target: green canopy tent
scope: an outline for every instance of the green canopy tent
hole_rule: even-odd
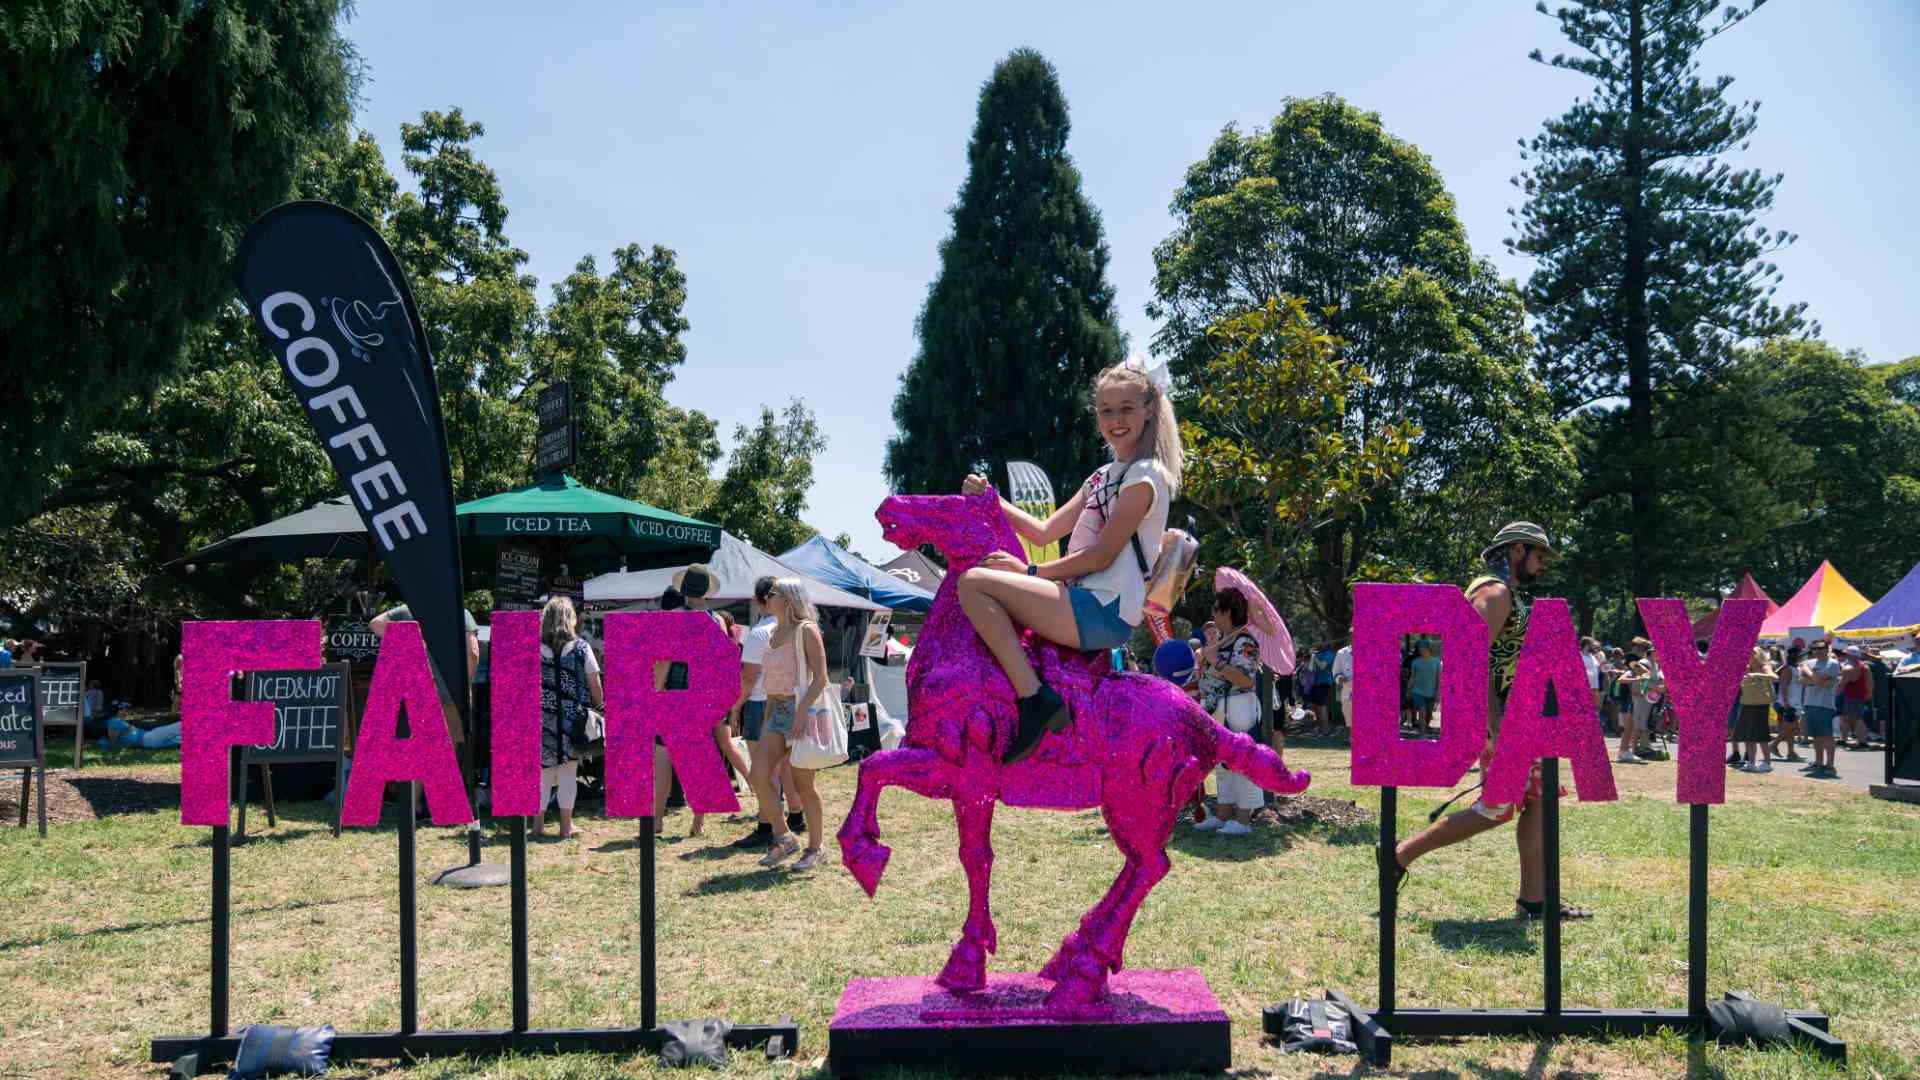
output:
[[[721,543],[721,530],[718,526],[632,500],[587,488],[568,475],[556,475],[526,486],[460,504],[456,510],[467,570],[491,572],[498,544],[508,541],[528,541],[583,575],[618,568],[636,569],[687,564],[708,559]]]

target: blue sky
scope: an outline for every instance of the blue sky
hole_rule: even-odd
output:
[[[1455,197],[1474,248],[1523,280],[1530,262],[1505,253],[1520,140],[1587,90],[1585,79],[1528,61],[1528,50],[1562,48],[1555,24],[1524,0],[1349,0],[1345,3],[972,3],[959,5],[494,3],[363,0],[348,32],[371,68],[358,123],[376,135],[397,171],[399,123],[457,105],[488,129],[477,148],[506,190],[509,238],[531,254],[543,301],[579,258],[633,242],[671,246],[688,278],[688,361],[667,391],[672,402],[716,416],[726,434],[766,405],[804,397],[830,438],[805,518],[829,536],[845,529],[870,559],[892,557],[870,515],[886,492],[880,468],[897,378],[915,350],[913,327],[947,230],[981,82],[1012,48],[1034,46],[1057,66],[1074,125],[1070,145],[1088,197],[1103,215],[1123,328],[1138,350],[1150,341],[1151,249],[1171,228],[1166,206],[1183,173],[1228,122],[1246,129],[1269,121],[1287,97],[1333,92],[1370,111],[1431,156]],[[1920,353],[1920,306],[1912,297],[1920,229],[1910,189],[1920,169],[1920,130],[1911,113],[1920,83],[1920,6],[1909,0],[1776,0],[1704,52],[1703,73],[1735,75],[1734,98],[1761,100],[1760,127],[1741,163],[1787,174],[1766,224],[1801,236],[1780,256],[1783,298],[1806,301],[1828,340],[1882,362]]]

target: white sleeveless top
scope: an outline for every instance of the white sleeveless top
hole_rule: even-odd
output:
[[[1153,502],[1136,531],[1149,568],[1158,557],[1167,520],[1170,501],[1170,484],[1164,470],[1155,459],[1132,462],[1118,484],[1108,484],[1107,475],[1118,466],[1112,462],[1092,474],[1085,483],[1086,498],[1066,548],[1070,555],[1093,545],[1106,523],[1109,508],[1126,489],[1143,483],[1152,486]],[[1069,583],[1092,593],[1103,605],[1119,599],[1119,614],[1127,624],[1137,626],[1141,621],[1146,589],[1144,576],[1131,543],[1124,544],[1111,564]]]

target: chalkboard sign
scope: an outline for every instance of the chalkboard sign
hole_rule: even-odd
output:
[[[317,669],[252,671],[244,672],[241,700],[274,702],[275,710],[275,738],[273,743],[246,748],[248,761],[331,761],[342,752],[350,679],[347,664],[334,662]]]
[[[35,669],[0,670],[0,765],[38,765],[43,760],[43,748],[41,744],[39,674]]]
[[[541,584],[541,556],[531,548],[517,544],[502,544],[498,547],[494,610],[529,610],[534,608]]]
[[[338,813],[344,803],[345,745],[350,714],[351,664],[337,661],[316,669],[247,671],[241,675],[237,699],[251,701],[271,701],[275,707],[275,737],[272,743],[244,747],[240,758],[238,796],[240,811],[235,838],[245,840],[248,796],[248,766],[260,765],[269,827],[276,824],[271,766],[276,763],[333,762],[336,815],[333,830],[335,837],[340,833]]]
[[[38,801],[38,828],[42,838],[47,833],[43,732],[41,723],[42,693],[40,686],[41,673],[37,668],[27,667],[0,670],[0,765],[20,768],[22,781],[19,800],[19,826],[26,827],[29,797],[36,772],[39,778]]]
[[[323,650],[327,662],[372,663],[377,656],[380,642],[371,631],[368,618],[362,615],[331,615],[324,618],[324,637]]]
[[[39,664],[41,708],[40,722],[42,729],[72,727],[74,731],[74,768],[80,768],[84,735],[83,700],[86,664],[82,662],[49,662]]]

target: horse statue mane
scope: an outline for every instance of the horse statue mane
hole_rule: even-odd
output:
[[[985,987],[985,955],[997,951],[997,932],[990,916],[991,826],[994,804],[1059,809],[1101,808],[1126,865],[1105,898],[1089,911],[1040,974],[1054,983],[1046,1006],[1062,1016],[1104,1005],[1108,975],[1121,969],[1125,940],[1139,905],[1171,867],[1164,849],[1182,808],[1216,764],[1224,764],[1272,793],[1294,793],[1309,786],[1309,774],[1289,771],[1274,751],[1218,724],[1176,686],[1152,675],[1113,673],[1104,653],[1087,654],[1026,634],[1024,644],[1038,671],[1069,703],[1074,721],[1066,731],[1047,735],[1034,753],[1014,766],[1001,763],[1017,722],[1012,685],[961,609],[956,590],[961,576],[991,552],[1021,550],[992,487],[977,495],[892,496],[876,512],[885,538],[905,550],[931,543],[950,561],[907,668],[909,718],[904,744],[863,759],[854,803],[838,835],[844,864],[871,896],[876,890],[891,852],[879,842],[878,798],[884,787],[900,785],[928,797],[952,799],[970,893],[969,914],[938,984],[958,993]]]

